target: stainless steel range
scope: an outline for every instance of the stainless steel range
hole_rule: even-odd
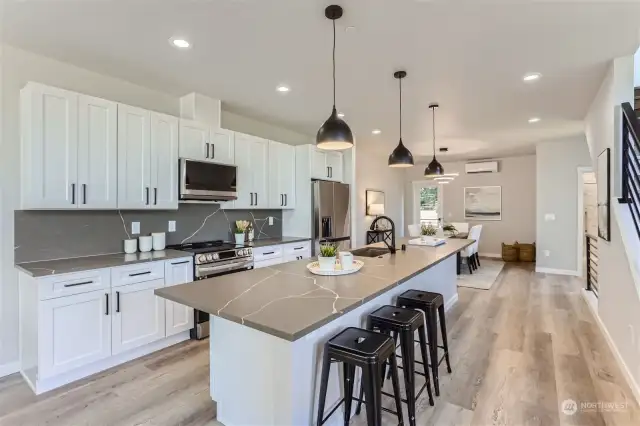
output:
[[[194,279],[200,280],[217,276],[253,269],[254,265],[253,254],[252,248],[238,245],[220,240],[215,241],[192,243],[169,246],[168,248],[194,253]],[[194,312],[194,322],[195,326],[191,333],[191,337],[198,340],[203,339],[209,336],[209,313],[196,310]]]

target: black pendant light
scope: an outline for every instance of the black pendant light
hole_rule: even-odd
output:
[[[433,141],[433,158],[429,165],[426,168],[424,173],[425,177],[428,176],[439,176],[444,174],[444,169],[442,165],[438,162],[436,158],[435,141],[435,110],[440,106],[436,103],[432,103],[428,106],[432,110],[433,120],[432,118]]]
[[[316,140],[316,144],[318,148],[326,150],[342,150],[350,148],[354,145],[353,135],[349,127],[345,121],[338,117],[335,104],[336,96],[335,60],[336,36],[335,21],[343,16],[343,8],[337,5],[330,5],[325,10],[325,17],[333,21],[333,108],[330,116],[317,132]]]
[[[395,149],[394,149],[389,157],[388,162],[389,167],[400,168],[412,167],[414,163],[413,157],[411,153],[404,145],[402,141],[402,80],[407,75],[406,71],[398,71],[394,73],[394,78],[398,79],[399,83],[399,135],[400,133],[399,143]]]

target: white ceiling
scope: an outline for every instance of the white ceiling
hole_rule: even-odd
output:
[[[337,2],[345,7],[345,16],[337,22],[338,108],[357,135],[357,144],[372,144],[385,153],[398,143],[397,81],[391,76],[396,69],[407,69],[408,75],[404,82],[404,141],[417,157],[432,153],[429,102],[438,101],[441,106],[436,119],[438,146],[449,146],[451,158],[468,158],[532,152],[534,141],[582,132],[582,121],[604,75],[608,60],[635,52],[638,42],[640,3],[627,1],[566,1],[562,2],[431,0],[354,0]],[[331,106],[331,23],[323,17],[328,1],[303,0],[111,1],[28,1],[5,0],[4,41],[16,46],[175,95],[196,91],[223,99],[225,109],[284,126],[312,136],[329,114]],[[192,49],[180,52],[167,42],[171,36],[182,36],[194,44]],[[544,75],[536,84],[523,84],[522,75],[533,70]],[[275,87],[283,82],[293,89],[286,96],[275,92]],[[528,125],[527,119],[536,115],[542,122]],[[382,135],[372,136],[372,128],[382,129]]]

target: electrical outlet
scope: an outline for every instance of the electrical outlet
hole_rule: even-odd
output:
[[[176,221],[168,221],[168,232],[175,232],[176,230]]]
[[[269,225],[270,226],[272,226],[274,222],[274,218],[271,216],[270,215],[268,219]]]
[[[555,221],[556,217],[554,213],[546,213],[544,217],[545,221]]]
[[[134,235],[140,234],[140,222],[132,222],[131,225],[131,233]]]
[[[549,257],[550,255],[550,251],[548,250],[544,250],[543,252],[545,257]]]

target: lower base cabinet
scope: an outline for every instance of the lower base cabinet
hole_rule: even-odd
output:
[[[307,259],[311,257],[311,241],[303,241],[296,243],[290,243],[278,245],[254,248],[253,252],[255,261],[254,268],[258,269],[264,267],[272,266],[293,261]]]
[[[194,326],[194,312],[193,308],[171,301],[165,299],[165,328],[167,337],[192,329]],[[181,284],[193,281],[193,259],[185,260],[170,261],[165,263],[165,287]]]

